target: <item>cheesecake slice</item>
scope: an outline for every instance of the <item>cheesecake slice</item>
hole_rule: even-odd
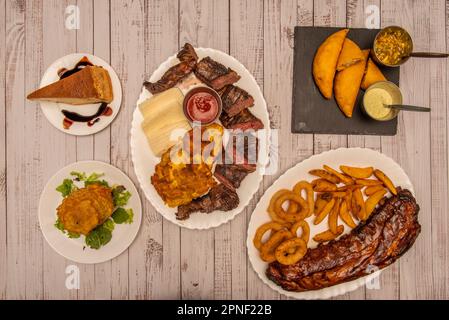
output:
[[[65,78],[37,90],[27,96],[27,99],[35,101],[47,101],[63,103],[75,105],[79,105],[104,102],[105,103],[110,103],[113,99],[113,94],[111,80],[108,71],[101,67],[95,66],[86,66],[86,67],[75,73]]]

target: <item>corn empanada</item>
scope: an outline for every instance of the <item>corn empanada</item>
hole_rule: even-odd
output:
[[[359,47],[358,45],[348,38],[346,38],[343,44],[343,46],[337,62],[337,71],[340,71],[357,63],[363,60],[364,58],[362,51]]]
[[[378,67],[372,60],[370,57],[367,62],[366,71],[362,81],[361,86],[362,89],[365,90],[371,85],[377,82],[381,81],[385,81],[387,80],[381,71]]]
[[[336,70],[338,58],[342,49],[344,41],[349,30],[350,29],[343,29],[329,36],[319,47],[315,55],[313,63],[313,73],[314,79],[321,93],[326,99],[330,99],[332,96],[333,86]]]
[[[357,97],[360,87],[361,82],[364,74],[366,62],[369,54],[369,50],[363,50],[364,58],[363,60],[343,70],[338,72],[335,78],[335,98],[339,107],[344,114],[348,117],[352,117],[353,111]]]

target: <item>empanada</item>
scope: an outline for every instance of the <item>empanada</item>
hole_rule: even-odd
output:
[[[369,58],[367,63],[365,75],[364,75],[361,86],[362,89],[365,90],[371,85],[377,82],[381,81],[385,81],[387,80],[381,71],[378,67],[372,60],[373,59]]]
[[[364,58],[362,51],[359,47],[358,45],[348,38],[346,38],[343,44],[343,45],[337,64],[337,71],[340,71],[357,63],[363,60]]]
[[[363,50],[364,58],[362,61],[355,64],[343,70],[338,72],[335,78],[335,98],[339,107],[344,114],[348,117],[352,117],[353,111],[357,97],[362,79],[364,74],[366,62],[369,54],[369,50]]]
[[[344,41],[349,30],[350,29],[343,29],[329,36],[319,47],[315,55],[313,63],[313,73],[314,79],[321,93],[326,99],[330,99],[332,96],[333,86],[336,70],[338,58],[342,49]]]

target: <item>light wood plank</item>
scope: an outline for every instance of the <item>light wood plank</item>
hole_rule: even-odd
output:
[[[259,0],[244,1],[234,0],[230,2],[230,54],[237,59],[252,73],[259,85],[263,88],[263,1]],[[249,278],[251,277],[251,281],[260,282],[259,278],[254,273],[251,267],[248,263],[246,246],[247,226],[247,220],[249,219],[262,190],[259,190],[259,192],[244,211],[240,214],[230,223],[231,235],[231,273],[232,275],[230,293],[232,299],[246,299]],[[247,275],[251,271],[251,276]],[[248,271],[245,266],[250,269]]]
[[[123,94],[122,107],[111,127],[111,163],[127,173],[137,186],[138,185],[132,165],[129,143],[129,134],[135,102],[140,93],[143,80],[144,67],[144,1],[130,1],[111,1],[111,64],[121,80]],[[131,284],[128,287],[128,279],[130,279],[129,264],[133,262],[129,257],[129,252],[133,252],[135,258],[135,252],[140,249],[140,254],[145,251],[145,247],[139,245],[137,241],[132,244],[130,248],[117,258],[112,266],[112,272],[117,278],[117,282],[112,293],[113,298],[120,298],[137,297]],[[146,228],[143,221],[141,228]],[[147,217],[143,216],[145,222]]]
[[[430,120],[430,135],[431,157],[430,165],[431,169],[431,192],[432,216],[431,233],[432,251],[433,283],[434,287],[431,296],[435,299],[448,299],[449,295],[449,281],[448,258],[449,238],[447,232],[447,227],[449,222],[448,215],[448,163],[447,128],[447,97],[448,79],[446,74],[448,65],[447,59],[434,59],[430,61],[430,106],[432,109]],[[447,47],[447,34],[444,33],[447,21],[445,12],[446,6],[444,1],[431,0],[429,16],[430,20],[429,41],[430,39],[429,47],[430,51],[445,52]]]
[[[382,137],[382,151],[397,160],[409,176],[414,184],[417,200],[421,208],[419,219],[422,226],[421,234],[414,245],[406,255],[402,257],[399,263],[400,275],[400,299],[406,299],[430,298],[433,292],[432,267],[433,256],[432,252],[432,234],[431,225],[432,221],[431,188],[431,172],[429,164],[431,160],[430,155],[430,114],[423,114],[404,112],[399,116],[398,133],[395,137]],[[389,1],[382,1],[382,16],[389,24],[392,22],[402,26],[410,32],[414,42],[414,48],[418,51],[428,51],[430,31],[429,26],[431,18],[428,5],[423,2],[397,1],[393,3]],[[430,61],[426,59],[410,59],[401,69],[401,87],[405,103],[427,106],[429,105],[430,81]]]
[[[181,293],[183,299],[226,298],[230,298],[231,267],[230,238],[230,224],[226,224],[214,230],[200,231],[181,229]],[[227,52],[229,47],[229,2],[225,0],[203,1],[186,1],[180,0],[179,33],[179,45],[182,46],[185,42],[189,42],[196,46],[213,48]]]
[[[0,128],[0,224],[1,228],[0,237],[0,300],[6,299],[7,260],[7,217],[6,208],[7,204],[6,185],[6,118],[5,91],[6,87],[5,83],[6,71],[6,50],[2,49],[0,52]],[[0,48],[6,48],[6,23],[0,23]],[[6,21],[6,1],[2,0],[0,3],[0,21]]]

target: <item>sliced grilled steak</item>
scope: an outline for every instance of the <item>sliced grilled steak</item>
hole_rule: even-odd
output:
[[[182,62],[189,61],[193,61],[196,63],[198,59],[198,57],[192,45],[188,43],[185,43],[185,44],[181,50],[177,55],[177,58]]]
[[[270,264],[266,271],[267,277],[287,290],[296,291],[317,290],[364,276],[376,269],[381,269],[393,263],[411,247],[420,232],[421,228],[417,218],[419,209],[415,199],[408,190],[398,190],[398,195],[387,199],[370,217],[366,222],[361,224],[346,235],[337,240],[308,250],[306,254],[299,262],[290,266],[282,265],[276,262]]]
[[[194,200],[188,204],[179,206],[175,217],[179,220],[183,220],[188,219],[191,213],[197,212],[208,213],[212,212],[216,210],[225,211],[229,211],[235,209],[239,204],[239,198],[236,192],[222,184],[212,187],[209,193],[200,198]]]
[[[165,72],[161,79],[154,83],[153,82],[145,81],[144,84],[145,88],[153,94],[157,94],[173,87],[179,82],[190,74],[193,70],[195,66],[195,61],[189,60],[190,61],[185,61],[178,64],[172,67]]]
[[[199,79],[206,84],[216,90],[220,89],[227,85],[232,84],[238,81],[240,77],[236,72],[231,69],[226,67],[220,63],[215,61],[209,57],[205,57],[200,61],[197,64],[194,72],[198,79]]]
[[[224,112],[222,112],[220,116],[220,120],[224,127],[228,129],[240,129],[243,131],[250,129],[256,130],[263,129],[264,125],[261,120],[252,114],[247,108],[237,114],[231,117]]]
[[[227,115],[231,117],[237,114],[243,110],[254,105],[254,101],[253,97],[244,90],[236,86],[232,85],[228,85],[220,90],[219,93],[221,97],[222,101],[223,111],[227,112]]]

